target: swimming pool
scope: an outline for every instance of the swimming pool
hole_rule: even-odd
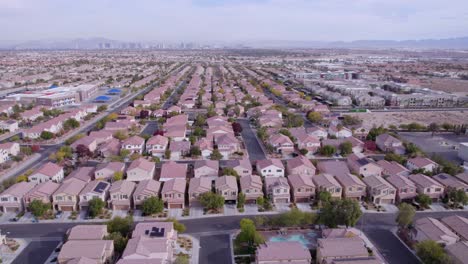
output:
[[[303,234],[295,234],[283,236],[282,235],[274,236],[270,237],[269,240],[271,242],[293,241],[295,241],[299,242],[306,248],[308,248],[310,244],[312,244],[310,240],[306,237],[307,236],[312,238],[316,237],[316,234],[314,232],[310,232],[305,235]]]

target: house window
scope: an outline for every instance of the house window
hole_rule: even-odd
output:
[[[8,201],[8,198],[7,197],[3,197],[2,196],[1,201],[5,201],[3,202]]]
[[[441,188],[436,188],[435,191],[437,192],[441,192]]]
[[[279,169],[280,170],[278,170],[275,172],[281,173],[283,171]]]

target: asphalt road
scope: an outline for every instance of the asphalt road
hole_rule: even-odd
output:
[[[381,254],[389,264],[408,264],[419,263],[419,261],[400,241],[391,231],[384,229],[370,229],[365,231],[365,233]]]
[[[59,243],[59,241],[32,241],[11,264],[33,264],[44,263],[48,258],[52,252]]]
[[[246,119],[238,119],[237,122],[242,126],[242,130],[241,135],[243,139],[245,146],[246,147],[249,154],[249,158],[251,162],[252,162],[266,158],[265,154],[256,136],[254,131],[252,129],[249,124],[249,121]]]
[[[214,263],[212,264],[225,263],[231,263],[231,252],[229,243],[230,235],[213,235],[211,236],[204,236],[200,238],[200,245],[201,249],[200,250],[199,263],[202,264],[208,263],[206,264]]]
[[[146,124],[147,124],[146,126],[140,134],[141,135],[148,135],[152,136],[158,129],[159,126],[157,121],[147,121]]]

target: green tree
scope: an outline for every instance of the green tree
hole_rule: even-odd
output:
[[[175,231],[176,230],[178,233],[182,233],[185,232],[186,228],[187,227],[183,224],[179,222],[174,218],[169,218],[165,221],[168,222],[172,222],[174,226],[173,226]]]
[[[179,254],[176,258],[174,264],[189,264],[190,262],[190,260],[188,256],[184,254]]]
[[[113,135],[113,137],[122,141],[128,138],[128,134],[125,132],[121,130],[116,131]]]
[[[102,213],[102,211],[105,206],[105,202],[101,199],[97,197],[95,197],[89,201],[89,206],[88,210],[89,216],[93,218],[97,216]]]
[[[406,158],[404,156],[393,153],[387,153],[384,158],[385,160],[390,161],[394,161],[402,165],[406,163]]]
[[[307,116],[308,120],[313,123],[318,123],[322,121],[323,119],[322,114],[320,112],[316,112],[312,111],[307,114]]]
[[[330,192],[326,191],[320,191],[318,195],[319,208],[322,208],[323,205],[330,202],[332,197]]]
[[[44,140],[49,140],[53,138],[54,136],[54,134],[48,131],[42,131],[40,135],[40,138]]]
[[[123,180],[123,175],[124,175],[123,171],[116,171],[115,173],[114,171],[113,180],[114,182],[117,181]]]
[[[29,208],[32,214],[36,217],[42,217],[51,207],[52,206],[48,203],[43,203],[42,201],[38,200],[34,200],[29,204]]]
[[[190,155],[193,157],[197,157],[201,155],[201,151],[199,147],[197,146],[192,146],[190,150]]]
[[[416,244],[416,252],[418,256],[422,261],[423,263],[428,264],[443,264],[450,263],[450,261],[444,250],[442,246],[436,242],[432,240],[426,240]]]
[[[399,210],[397,216],[396,221],[401,228],[407,228],[413,221],[416,212],[413,206],[409,204],[405,203],[401,203],[399,206]]]
[[[133,219],[130,215],[124,218],[117,216],[107,222],[107,228],[109,233],[119,232],[122,236],[127,237],[130,233],[132,229],[133,223]]]
[[[432,200],[428,195],[424,194],[419,194],[416,198],[416,202],[418,202],[421,206],[423,208],[427,209],[432,204]]]
[[[142,211],[144,215],[150,215],[157,214],[162,212],[164,208],[164,204],[163,201],[156,197],[150,197],[146,199],[145,199],[143,203],[142,204]]]
[[[210,159],[213,160],[220,160],[224,157],[223,156],[219,151],[218,149],[214,149],[211,155],[210,154]]]
[[[120,232],[115,232],[111,233],[104,238],[107,240],[113,240],[114,244],[114,248],[118,253],[122,253],[124,251],[128,241],[128,238],[124,237]]]
[[[362,214],[359,204],[357,201],[345,198],[345,199],[330,202],[325,204],[319,214],[319,220],[322,224],[326,225],[331,228],[335,228],[338,225],[354,226],[359,219]]]
[[[240,222],[240,232],[236,238],[236,243],[240,244],[242,243],[246,243],[250,248],[254,248],[258,245],[264,243],[265,240],[260,233],[256,230],[256,226],[252,220],[247,218],[243,218]]]
[[[447,191],[447,194],[448,202],[452,203],[452,207],[455,208],[462,207],[460,206],[465,206],[468,202],[468,197],[466,194],[465,190],[461,189],[458,190],[454,188],[449,187]]]
[[[380,127],[374,127],[370,129],[368,134],[366,138],[368,140],[370,140],[375,141],[377,136],[387,133],[387,129],[386,129],[382,126],[378,126]]]
[[[130,150],[126,149],[121,149],[119,155],[122,159],[123,159],[127,158],[130,154]]]
[[[28,180],[28,175],[22,174],[23,175],[19,175],[16,179],[16,181],[17,183],[22,182],[27,182]]]
[[[205,208],[209,210],[217,210],[223,207],[225,202],[224,197],[218,194],[211,192],[205,192],[198,197],[198,199],[201,205]]]
[[[241,191],[238,195],[237,208],[244,208],[245,203],[246,199],[246,197],[244,193],[242,192]]]
[[[237,171],[230,167],[225,167],[222,172],[223,175],[235,176],[237,179],[239,176],[238,174]]]
[[[348,115],[344,115],[343,118],[343,122],[342,120],[343,125],[348,126],[358,125],[362,123],[362,121],[359,117],[355,116]]]
[[[78,128],[80,125],[80,124],[77,120],[73,118],[70,118],[66,120],[63,124],[63,126],[64,130],[68,131],[69,130]]]
[[[344,142],[339,145],[340,153],[345,156],[352,153],[353,151],[353,147],[351,142],[347,141]]]
[[[171,152],[169,148],[168,147],[165,151],[164,158],[169,160],[171,157]]]
[[[439,128],[439,125],[436,123],[430,123],[428,127],[427,126],[428,130],[429,131],[431,132],[431,136],[434,136],[435,133],[438,132]]]
[[[97,112],[99,112],[99,113],[107,110],[107,105],[101,105],[97,108]]]
[[[336,152],[336,148],[334,146],[328,145],[326,145],[324,146],[319,149],[319,153],[324,156],[329,156],[327,157],[333,156]]]

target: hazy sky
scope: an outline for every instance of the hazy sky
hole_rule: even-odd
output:
[[[214,41],[271,40],[318,40],[403,39],[442,38],[468,36],[468,0],[278,0],[84,0],[0,0],[0,40],[68,39],[73,38],[103,37],[120,40],[151,41]]]

